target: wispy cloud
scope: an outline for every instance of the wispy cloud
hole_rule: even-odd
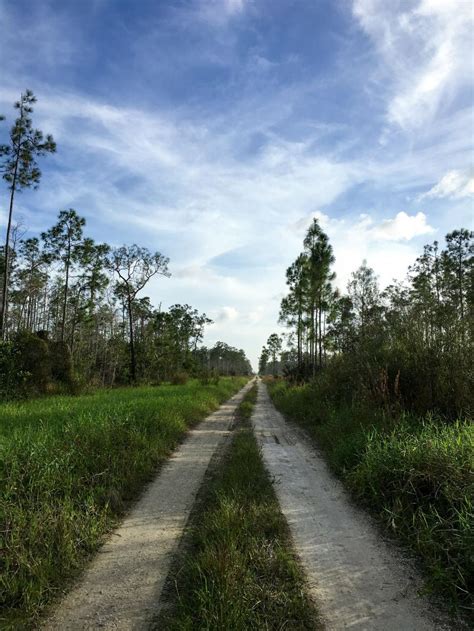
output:
[[[474,23],[474,11],[470,2],[462,0],[453,4],[452,0],[419,0],[413,3],[403,2],[387,2],[383,0],[354,0],[353,13],[364,30],[374,43],[380,56],[380,81],[386,82],[390,86],[387,103],[387,120],[405,129],[412,129],[432,121],[437,112],[448,107],[458,89],[464,86],[472,86],[472,34]]]
[[[445,174],[438,183],[419,197],[420,200],[428,198],[447,198],[462,199],[474,196],[474,175],[469,173],[453,170]]]

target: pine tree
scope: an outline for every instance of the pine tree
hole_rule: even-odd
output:
[[[10,256],[10,240],[15,194],[25,188],[38,187],[41,177],[41,173],[36,160],[47,153],[56,152],[56,145],[51,135],[44,137],[42,132],[37,129],[33,129],[31,116],[36,98],[31,91],[27,90],[13,106],[19,111],[19,115],[11,129],[9,142],[0,146],[0,169],[3,179],[7,182],[10,193],[9,207],[4,254],[2,306],[0,313],[0,336],[5,340],[7,328],[8,294],[9,286]]]

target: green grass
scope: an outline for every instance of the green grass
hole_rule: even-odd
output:
[[[271,481],[263,465],[259,449],[249,423],[256,391],[253,387],[239,408],[240,423],[227,454],[212,475],[201,494],[201,502],[192,519],[189,545],[175,572],[175,606],[159,620],[157,627],[172,630],[200,630],[309,629],[318,628],[315,611],[305,592],[305,586],[301,570],[292,551],[288,527],[279,507]]]
[[[344,480],[355,496],[377,516],[388,529],[419,555],[425,567],[428,587],[446,596],[453,609],[468,612],[471,606],[474,583],[474,513],[473,509],[474,487],[473,465],[474,461],[474,426],[467,421],[448,424],[431,418],[422,419],[406,415],[394,418],[383,414],[379,411],[332,407],[318,398],[317,386],[292,387],[281,381],[268,384],[274,404],[288,417],[306,428],[326,454],[330,466]]]
[[[243,386],[247,379],[225,378],[216,385],[202,386],[196,380],[181,386],[122,388],[75,397],[61,396],[0,405],[0,611],[0,628],[23,628],[32,622],[61,589],[82,567],[86,558],[97,549],[104,535],[160,464],[174,449],[186,430]]]

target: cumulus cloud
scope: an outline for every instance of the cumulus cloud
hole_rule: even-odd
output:
[[[455,170],[451,170],[442,177],[441,180],[428,191],[420,196],[419,199],[430,198],[449,198],[460,199],[474,196],[474,175]]]
[[[391,241],[408,241],[418,236],[434,233],[435,229],[427,223],[427,217],[423,212],[419,212],[415,215],[410,216],[406,212],[401,211],[393,218],[384,220],[368,230],[372,238]]]

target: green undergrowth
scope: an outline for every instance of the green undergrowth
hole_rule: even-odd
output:
[[[243,386],[247,378],[224,378],[216,385],[203,386],[196,381],[180,386],[120,388],[77,397],[61,396],[0,405],[0,620],[0,628],[25,628],[32,624],[44,607],[80,569],[89,555],[97,549],[104,535],[181,439],[186,430]]]
[[[158,620],[156,628],[172,630],[196,630],[313,629],[318,628],[313,607],[306,595],[302,574],[292,551],[288,527],[279,507],[271,481],[263,465],[259,449],[249,422],[257,390],[253,387],[240,405],[238,412],[239,422],[231,444],[225,456],[212,472],[200,495],[198,507],[192,518],[188,545],[174,572],[173,607]]]
[[[317,390],[311,385],[292,387],[281,381],[269,383],[270,394],[277,408],[289,418],[303,426],[316,440],[325,453],[331,467],[344,480],[355,496],[379,518],[387,528],[419,555],[426,570],[427,586],[446,596],[453,609],[465,613],[470,611],[474,581],[474,517],[473,510],[474,488],[473,468],[474,458],[474,426],[467,421],[447,424],[438,419],[428,417],[424,419],[403,415],[394,418],[379,411],[332,407],[318,400]]]

